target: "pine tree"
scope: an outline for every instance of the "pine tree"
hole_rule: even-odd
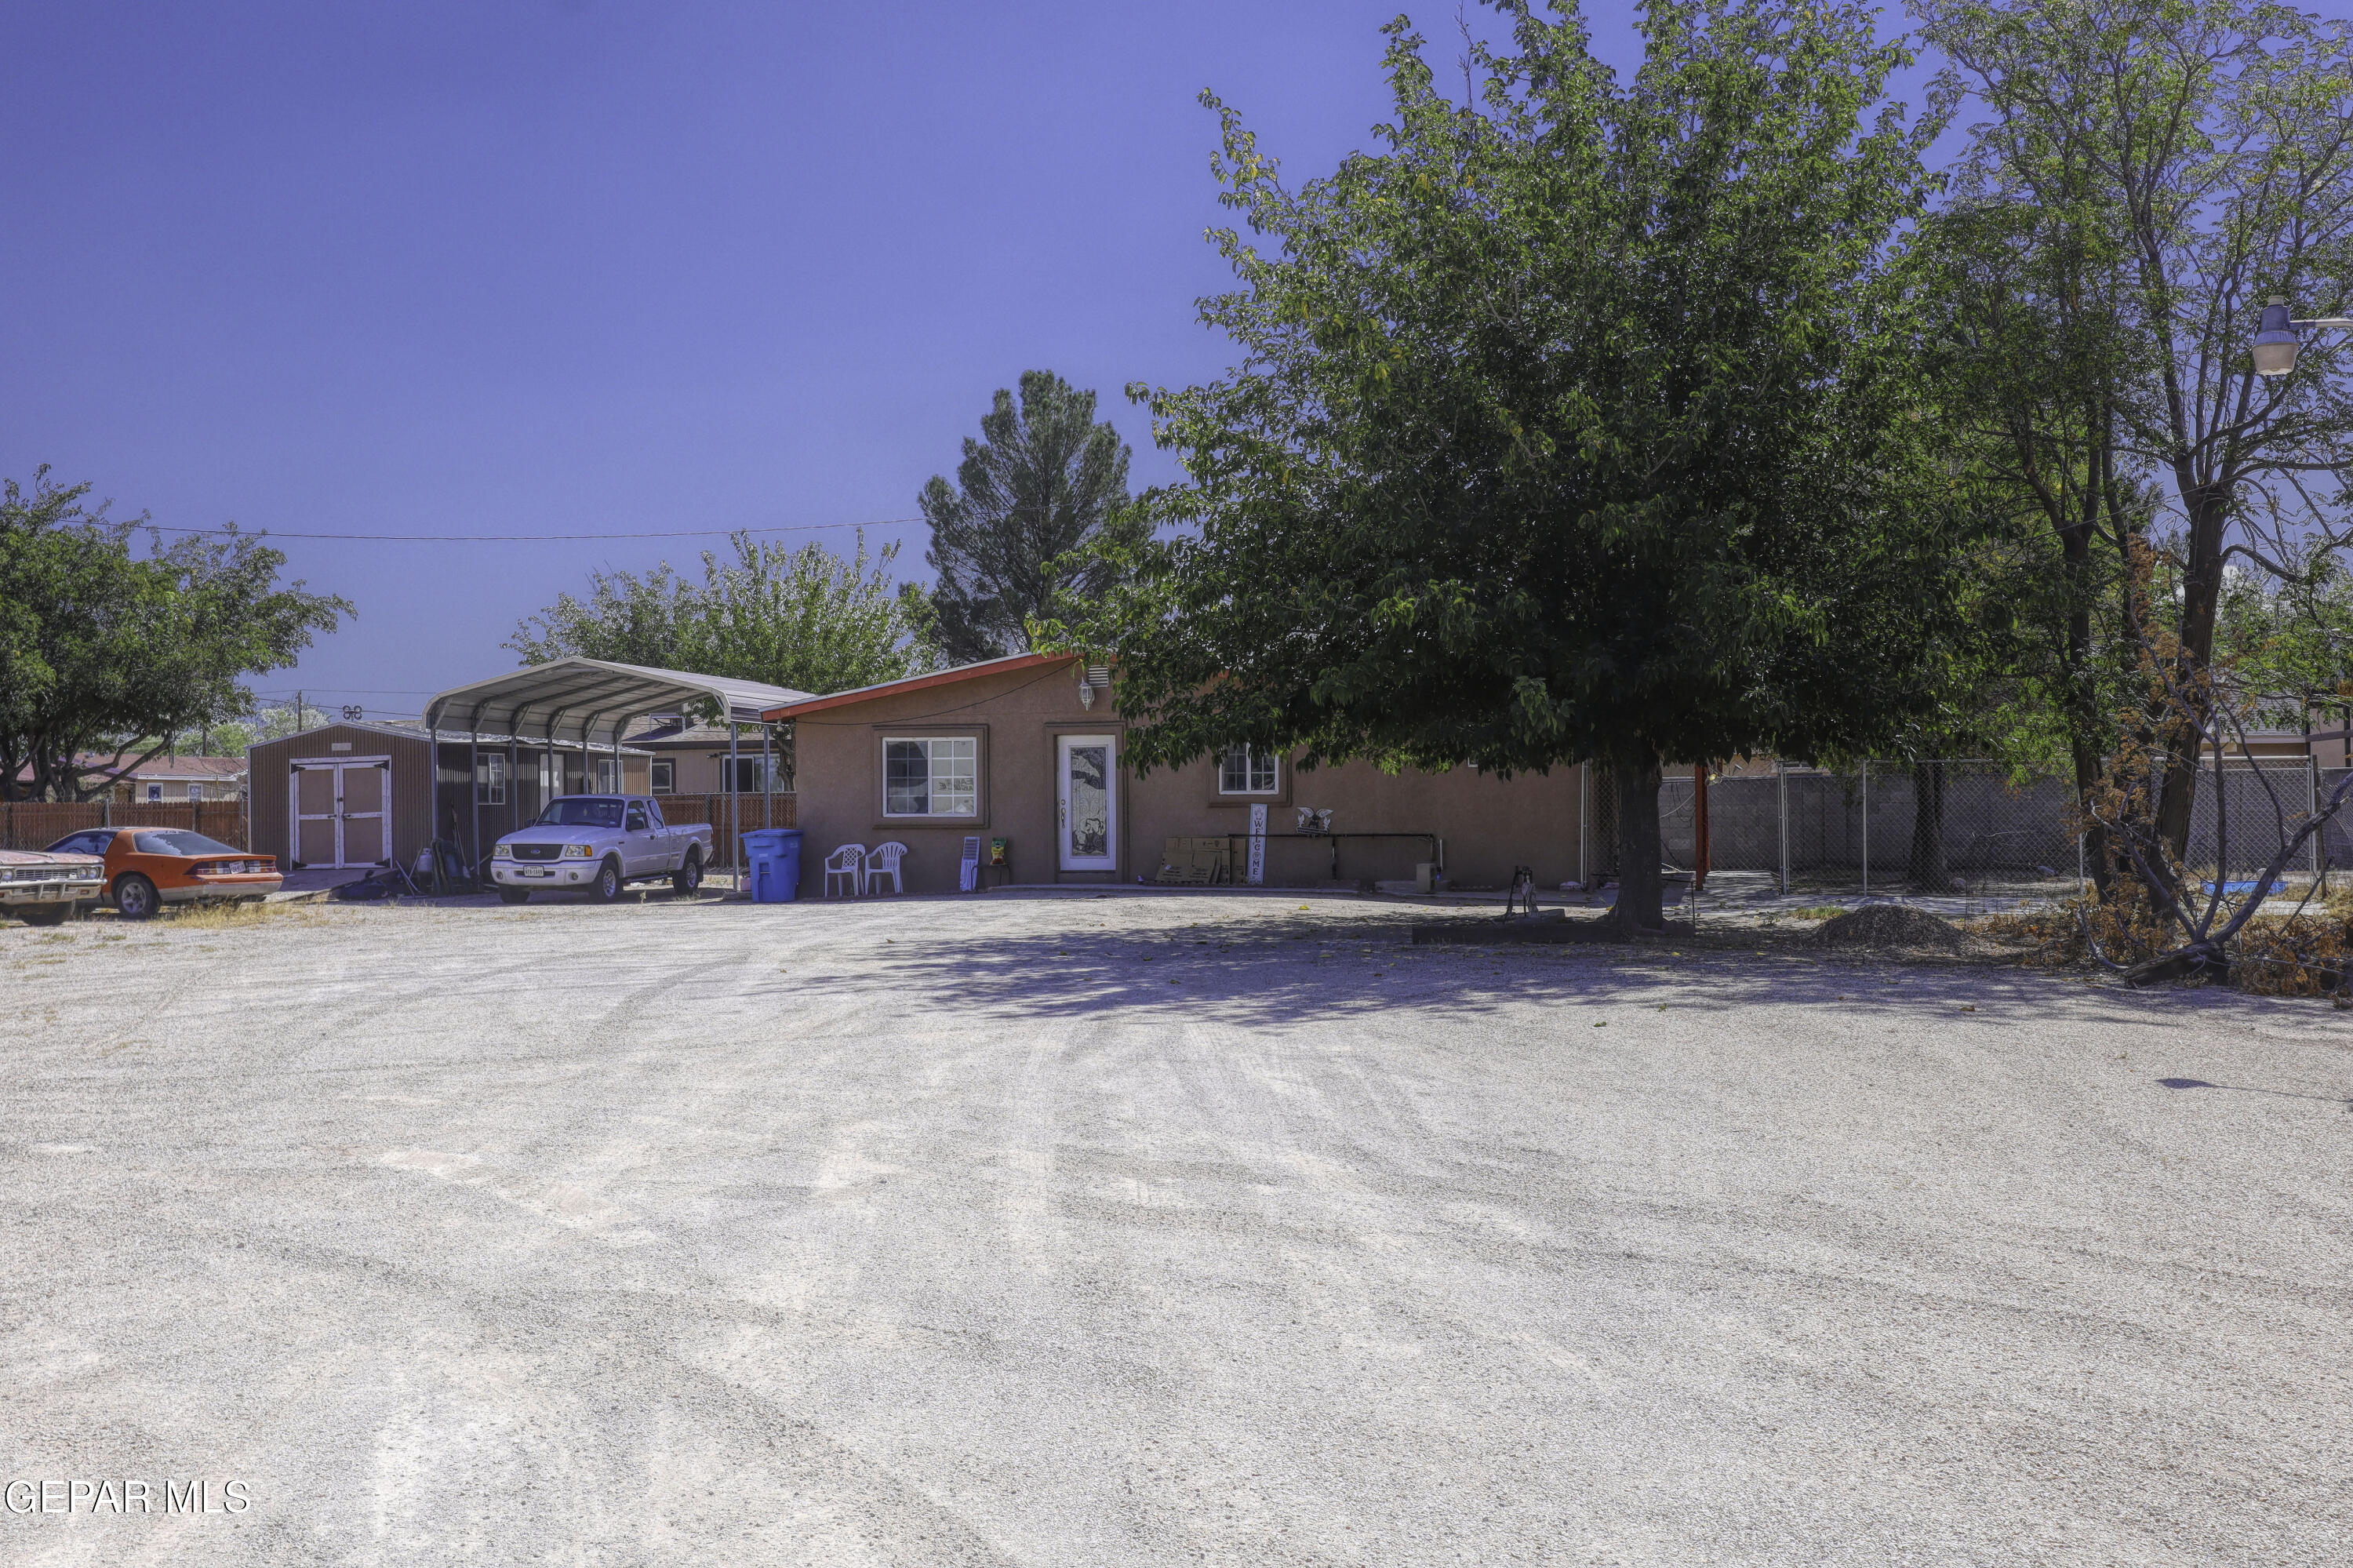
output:
[[[1063,595],[1091,600],[1109,586],[1115,567],[1096,548],[1142,541],[1150,527],[1127,517],[1129,450],[1111,424],[1095,422],[1096,394],[1076,389],[1050,371],[1027,371],[1020,376],[1018,404],[1008,388],[997,391],[978,440],[965,439],[955,486],[934,475],[919,499],[934,539],[925,559],[939,573],[933,597],[937,647],[950,663],[976,662],[1018,652],[1029,646],[1029,623],[1053,616]]]

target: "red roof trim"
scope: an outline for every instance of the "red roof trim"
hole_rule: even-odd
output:
[[[987,676],[1060,662],[1077,662],[1077,655],[1029,652],[824,696],[763,711],[763,721],[776,722],[833,708]]]

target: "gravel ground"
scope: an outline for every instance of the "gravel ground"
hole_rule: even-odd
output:
[[[300,908],[230,922],[0,929],[0,1560],[11,1564],[2314,1563],[2346,1561],[2353,1459],[2353,1296],[2348,1294],[2353,1026],[2327,1007],[2202,992],[2143,996],[1978,966],[1909,969],[1808,951],[1409,948],[1394,906],[1212,895],[823,905]],[[164,1513],[164,1483],[195,1478],[212,1511]],[[114,1513],[124,1480],[150,1486],[150,1512]]]

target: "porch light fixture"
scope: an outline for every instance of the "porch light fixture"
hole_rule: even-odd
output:
[[[2261,329],[2253,340],[2252,351],[2255,371],[2259,376],[2274,378],[2289,375],[2295,367],[2300,342],[2295,327],[2353,328],[2353,317],[2290,319],[2284,300],[2275,296],[2267,302],[2261,315]]]

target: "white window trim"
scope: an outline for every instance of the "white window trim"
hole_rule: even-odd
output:
[[[982,777],[985,748],[978,735],[902,735],[886,733],[880,736],[879,760],[881,770],[881,816],[888,821],[973,822],[981,819],[984,788]],[[972,747],[972,787],[970,809],[961,810],[913,812],[892,810],[889,770],[890,748],[893,744],[919,744],[927,747],[944,742],[964,744]],[[928,749],[925,754],[927,767],[932,763]],[[931,796],[927,779],[927,799]]]
[[[475,780],[476,804],[501,806],[507,804],[507,757],[498,752],[483,752],[479,755],[480,767]]]
[[[1279,753],[1270,757],[1273,765],[1271,782],[1264,788],[1229,789],[1226,784],[1225,765],[1227,753],[1237,748],[1229,747],[1219,753],[1216,760],[1217,791],[1219,796],[1240,799],[1278,797],[1281,793],[1281,771],[1282,760]],[[1257,749],[1245,746],[1239,748],[1245,753],[1244,777],[1247,781],[1250,771],[1248,760]]]
[[[670,758],[657,758],[650,761],[649,775],[649,796],[676,794],[676,762]]]

